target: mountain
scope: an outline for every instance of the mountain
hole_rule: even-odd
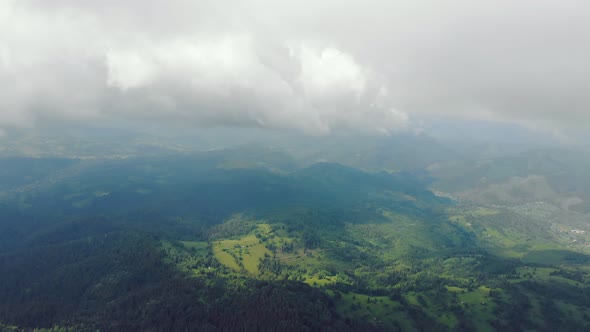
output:
[[[331,161],[311,163],[292,151],[251,145],[247,147],[140,157],[83,159],[77,158],[1,158],[0,219],[0,327],[5,330],[145,331],[174,330],[311,330],[391,331],[500,330],[587,329],[590,315],[590,258],[582,212],[565,210],[550,199],[585,191],[583,180],[575,187],[556,187],[557,180],[543,180],[551,195],[546,197],[535,177],[548,179],[582,169],[583,154],[539,152],[482,161],[452,160],[431,156],[401,172],[372,161],[372,167],[355,167]],[[505,191],[519,200],[510,204],[492,198],[484,202],[486,188],[516,182],[527,177],[519,192]],[[482,185],[481,177],[492,179],[489,185]],[[567,221],[555,220],[556,216],[567,216]]]

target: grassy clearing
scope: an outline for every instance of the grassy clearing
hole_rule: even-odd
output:
[[[330,276],[320,277],[317,275],[314,275],[310,276],[306,276],[304,282],[312,286],[324,286],[331,283],[338,281],[338,278],[335,276]]]
[[[577,281],[560,276],[556,275],[551,275],[552,272],[558,271],[558,268],[532,267],[520,267],[516,269],[518,275],[521,277],[518,279],[510,280],[513,282],[518,282],[528,280],[539,280],[557,282],[568,284],[572,286],[577,286],[582,287],[585,285]]]
[[[481,305],[482,302],[489,302],[489,296],[490,288],[482,286],[472,291],[458,294],[459,299],[465,304],[472,305]]]
[[[489,297],[490,288],[482,286],[472,291],[459,294],[457,295],[465,311],[473,320],[477,331],[493,331],[494,329],[490,326],[489,322],[495,319],[494,308],[495,310],[496,305]]]
[[[259,271],[258,270],[259,259],[263,258],[265,253],[270,253],[260,241],[260,240],[253,235],[247,235],[247,236],[234,240],[227,240],[215,241],[213,244],[213,252],[217,260],[222,264],[236,271],[245,271],[253,275],[258,275]]]
[[[446,286],[447,290],[452,293],[459,293],[464,291],[464,289],[459,287],[451,286]]]
[[[226,246],[223,242],[213,243],[213,252],[215,257],[221,264],[238,272],[242,270],[241,266],[238,263],[237,259],[233,255],[226,251],[227,250]]]

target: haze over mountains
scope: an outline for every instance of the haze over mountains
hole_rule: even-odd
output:
[[[556,328],[585,329],[590,310],[588,290],[590,255],[590,181],[586,175],[590,157],[586,146],[549,138],[533,140],[530,132],[520,140],[499,135],[495,141],[456,142],[450,135],[434,138],[426,132],[389,135],[333,134],[321,137],[272,131],[231,128],[162,135],[125,130],[88,127],[70,131],[14,131],[2,141],[0,164],[0,257],[1,281],[0,326],[7,330],[45,329],[62,330],[223,330],[292,328],[314,330],[518,330]]]
[[[590,331],[590,125],[589,6],[585,1],[432,0],[364,1],[175,0],[159,1],[0,0],[0,331]]]

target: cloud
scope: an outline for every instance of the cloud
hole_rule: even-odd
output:
[[[193,126],[245,126],[300,130],[314,135],[343,130],[387,133],[409,127],[414,117],[445,116],[508,121],[551,128],[586,127],[590,122],[590,98],[586,90],[590,83],[590,48],[586,41],[590,26],[584,1],[493,1],[489,0],[413,1],[273,1],[265,0],[171,1],[5,0],[0,5],[0,128],[33,126],[48,121],[180,123]]]

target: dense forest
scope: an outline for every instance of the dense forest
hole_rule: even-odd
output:
[[[2,330],[73,331],[237,331],[330,331],[563,330],[582,331],[590,329],[590,255],[565,244],[553,229],[514,209],[463,204],[428,190],[434,179],[421,173],[399,172],[368,172],[334,163],[324,163],[282,172],[258,168],[218,167],[228,164],[225,154],[217,152],[161,158],[132,158],[117,160],[10,159],[2,161],[4,181],[0,207],[0,325]]]

